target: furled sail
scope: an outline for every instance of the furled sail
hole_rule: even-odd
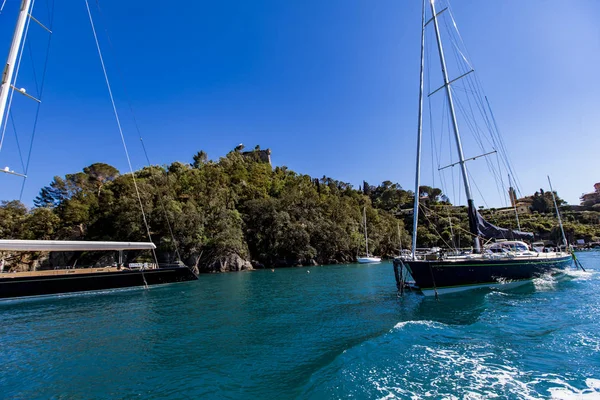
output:
[[[488,239],[496,239],[519,240],[533,241],[534,237],[533,233],[514,230],[499,227],[494,225],[487,221],[476,211],[477,223],[477,228],[479,235]]]

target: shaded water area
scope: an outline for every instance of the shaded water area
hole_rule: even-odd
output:
[[[571,270],[506,292],[479,290],[441,297],[439,302],[413,293],[398,298],[391,264],[365,265],[346,265],[270,270],[200,276],[200,281],[156,287],[0,302],[0,397],[10,399],[111,399],[115,398],[172,399],[192,398],[223,399],[298,398],[302,399],[451,398],[594,398],[600,398],[600,252],[578,253],[588,272]]]

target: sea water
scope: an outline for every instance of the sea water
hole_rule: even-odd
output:
[[[391,264],[344,265],[268,270],[200,276],[199,281],[155,287],[0,302],[0,398],[7,399],[289,399],[391,399],[396,398],[505,399],[600,399],[600,252],[578,253],[587,272],[572,270],[562,274],[540,278],[530,284],[507,291],[478,290],[440,297],[439,301],[410,292],[398,297]]]

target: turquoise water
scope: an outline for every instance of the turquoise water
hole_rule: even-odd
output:
[[[201,276],[199,281],[151,288],[0,302],[0,398],[13,399],[198,399],[290,399],[493,398],[600,398],[600,252],[579,253],[588,273],[572,271],[506,292],[475,291],[441,297],[439,302],[413,293],[397,298],[391,264],[349,265],[271,270]]]

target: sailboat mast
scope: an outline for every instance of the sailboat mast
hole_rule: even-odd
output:
[[[401,257],[402,253],[402,240],[400,228],[399,223],[399,221],[397,221],[397,227],[399,243],[399,254]]]
[[[566,247],[568,247],[568,244],[564,230],[561,218],[559,209],[557,204],[555,195],[552,186],[551,181],[549,176],[548,175],[548,180],[551,191],[552,196],[554,205],[555,207],[558,220],[562,235],[563,240]]]
[[[509,185],[510,190],[509,195],[511,203],[513,206],[516,218],[517,226],[519,231],[521,231],[521,229],[518,212],[516,202],[517,204],[516,197],[516,192],[513,187],[511,181],[511,177],[509,173],[508,177]]]
[[[415,184],[414,197],[413,218],[412,247],[412,258],[414,261],[416,256],[417,238],[418,219],[419,209],[420,179],[421,146],[422,134],[423,89],[424,87],[424,58],[425,24],[425,0],[422,1],[422,16],[421,49],[420,76],[419,106],[418,111],[418,124],[417,145],[416,168]]]
[[[367,227],[366,218],[366,207],[363,207],[363,216],[364,228],[365,242],[366,250],[366,254],[367,258],[369,256],[368,245]]]
[[[476,253],[480,253],[480,244],[478,234],[476,211],[472,195],[466,167],[458,125],[454,107],[454,103],[447,71],[443,48],[441,40],[439,27],[434,2],[434,0],[430,0],[430,4],[435,31],[444,82],[444,85],[450,110],[451,118],[458,152],[459,162],[461,169],[468,205],[469,226],[471,232],[474,236],[474,245]]]
[[[9,52],[6,64],[3,70],[0,85],[0,131],[2,130],[3,126],[7,119],[8,115],[6,108],[7,108],[8,98],[12,84],[17,57],[19,52],[24,35],[27,19],[30,14],[33,1],[31,0],[23,0],[20,9],[15,30]],[[1,149],[1,141],[0,143],[0,151]]]

